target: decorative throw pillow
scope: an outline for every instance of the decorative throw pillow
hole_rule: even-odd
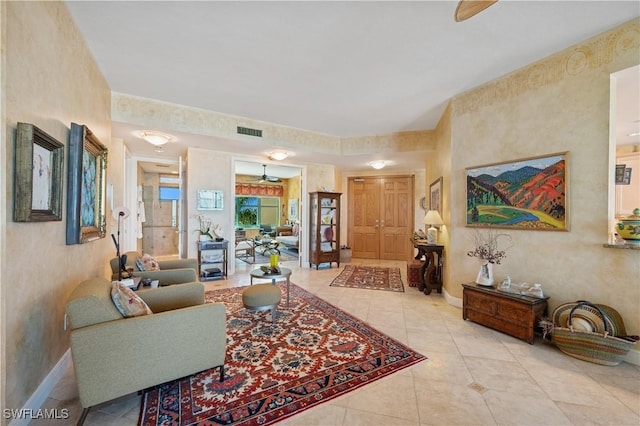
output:
[[[155,271],[160,270],[159,264],[158,263],[153,257],[148,254],[144,254],[140,259],[143,265],[144,265],[144,269],[142,270],[149,271]]]
[[[294,236],[298,236],[299,232],[299,225],[298,223],[294,223],[292,229],[292,235]]]
[[[111,296],[114,303],[119,312],[126,318],[138,316],[149,315],[153,313],[146,303],[131,289],[117,281],[112,283]]]
[[[145,266],[141,259],[142,258],[138,258],[137,260],[136,258],[136,266],[139,271],[143,271],[145,270]]]

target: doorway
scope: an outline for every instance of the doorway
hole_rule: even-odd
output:
[[[301,237],[303,203],[302,196],[304,167],[271,163],[256,162],[236,159],[234,163],[235,187],[235,200],[232,220],[235,229],[236,257],[241,263],[264,263],[264,259],[260,254],[263,249],[260,245],[265,237],[269,240],[277,241],[282,261],[294,261],[300,264],[304,242]],[[256,256],[248,256],[240,243],[246,240],[253,241]]]
[[[413,206],[414,176],[373,176],[371,177],[353,177],[348,179],[348,231],[353,257],[369,259],[400,260],[407,260],[413,250],[409,240],[413,231],[414,205]]]
[[[180,196],[179,177],[175,175],[145,172],[143,176],[142,193],[142,199],[144,203],[145,217],[142,223],[142,246],[144,252],[151,253],[155,256],[178,256],[179,250],[179,207]]]

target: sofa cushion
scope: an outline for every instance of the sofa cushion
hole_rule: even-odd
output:
[[[131,317],[148,315],[153,313],[146,303],[131,289],[118,282],[112,282],[111,297],[116,307],[123,317]]]

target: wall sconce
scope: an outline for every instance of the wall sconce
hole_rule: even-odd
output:
[[[386,165],[386,161],[384,160],[376,160],[368,163],[366,164],[373,168],[378,170],[384,168]]]
[[[174,137],[168,134],[156,131],[148,131],[146,130],[138,132],[137,136],[143,139],[147,142],[155,146],[161,146],[171,141]]]
[[[286,159],[289,155],[290,154],[286,151],[282,150],[277,150],[268,153],[270,159],[273,160],[280,161]]]
[[[437,233],[438,229],[434,226],[440,226],[444,225],[441,216],[437,210],[429,210],[425,216],[422,222],[430,226],[427,231],[427,244],[432,245],[437,244]]]

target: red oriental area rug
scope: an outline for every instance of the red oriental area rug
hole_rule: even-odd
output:
[[[285,303],[286,286],[282,283],[283,301],[278,308],[277,322],[272,323],[270,311],[251,311],[242,307],[241,292],[245,287],[222,289],[206,293],[206,301],[223,301],[227,309],[227,357],[225,367],[225,382],[219,382],[219,369],[214,369],[161,385],[146,391],[142,401],[140,425],[192,425],[196,424],[219,425],[267,425],[291,416],[426,359],[427,358],[292,283],[290,306]]]
[[[332,282],[329,286],[383,290],[399,292],[404,292],[404,287],[401,278],[401,273],[399,268],[380,267],[357,265],[346,265],[344,269]]]

